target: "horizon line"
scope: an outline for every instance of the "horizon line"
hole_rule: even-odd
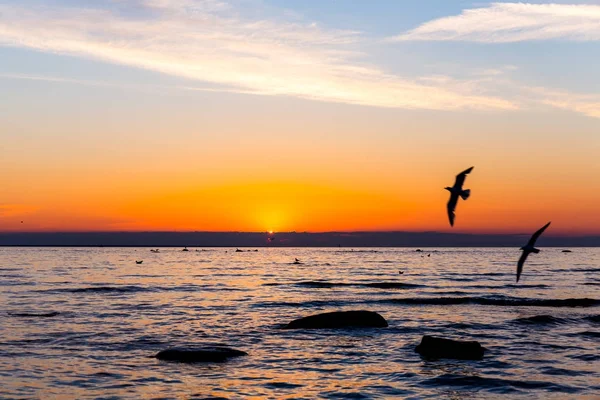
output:
[[[482,232],[464,231],[452,232],[432,230],[415,231],[409,230],[355,230],[307,231],[239,231],[234,230],[226,231],[196,230],[63,230],[40,230],[38,231],[0,231],[0,235],[25,234],[140,234],[144,233],[163,234],[172,234],[176,233],[183,234],[199,233],[208,234],[263,234],[267,236],[271,235],[294,234],[376,234],[385,233],[392,234],[396,233],[413,234],[430,234],[453,235],[473,235],[496,236],[514,236],[531,235],[531,232]],[[600,237],[600,233],[588,233],[580,234],[576,233],[570,234],[557,232],[545,234],[546,237]]]

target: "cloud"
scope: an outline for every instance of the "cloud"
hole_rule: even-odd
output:
[[[394,41],[424,40],[429,41],[466,41],[488,43],[503,43],[538,40],[560,39],[578,41],[600,41],[600,5],[542,4],[514,3],[493,3],[486,7],[465,10],[459,15],[440,18],[427,22],[412,30],[390,39]]]
[[[529,88],[530,92],[537,97],[538,102],[554,107],[582,114],[594,118],[600,118],[600,96],[587,94],[577,94],[543,88],[535,87],[533,88]]]
[[[88,58],[155,71],[174,76],[207,83],[226,91],[267,95],[277,95],[331,102],[393,108],[445,110],[470,109],[490,109],[511,110],[519,108],[516,103],[479,91],[473,92],[468,81],[447,87],[441,82],[428,82],[403,78],[364,61],[366,55],[357,50],[362,39],[360,32],[322,28],[316,23],[295,23],[282,20],[259,20],[242,17],[232,4],[216,0],[112,0],[110,8],[39,6],[0,5],[0,45],[13,46],[47,52]]]

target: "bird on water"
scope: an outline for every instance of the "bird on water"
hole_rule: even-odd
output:
[[[459,196],[464,200],[468,199],[470,195],[470,189],[463,189],[463,185],[467,175],[472,171],[474,167],[471,167],[466,170],[462,172],[457,175],[455,181],[454,186],[450,187],[445,187],[444,189],[450,191],[450,196],[449,200],[447,204],[447,211],[449,219],[450,225],[453,226],[455,217],[455,211]]]
[[[516,282],[518,282],[520,278],[523,268],[524,263],[530,253],[534,253],[536,254],[540,252],[540,250],[534,247],[537,240],[543,232],[547,229],[551,222],[549,222],[533,234],[528,243],[524,246],[520,248],[523,252],[519,260],[518,259],[517,269]]]

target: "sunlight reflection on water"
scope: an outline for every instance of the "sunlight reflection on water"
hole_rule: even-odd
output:
[[[488,398],[496,396],[570,398],[592,396],[600,390],[600,354],[598,346],[600,327],[600,302],[573,307],[571,302],[555,303],[570,298],[600,300],[600,249],[577,249],[567,255],[549,247],[531,258],[518,285],[513,282],[518,249],[426,249],[423,254],[410,249],[372,249],[363,252],[340,249],[261,249],[257,252],[237,252],[228,249],[182,252],[178,249],[162,249],[159,254],[143,248],[0,248],[0,293],[2,320],[0,327],[0,397],[73,398],[119,397],[126,398],[254,397],[259,398]],[[295,318],[319,311],[367,309],[379,312],[389,321],[389,328],[333,331],[284,331],[275,328]],[[423,361],[413,350],[425,333],[480,341],[489,351],[483,361]],[[218,364],[185,365],[161,362],[150,357],[166,347],[223,344],[249,352],[249,356]],[[10,313],[44,313],[59,311],[55,317],[14,317]],[[292,264],[298,257],[304,264]]]

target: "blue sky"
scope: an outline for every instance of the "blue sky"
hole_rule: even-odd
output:
[[[114,83],[197,86],[196,90],[218,88],[246,93],[288,95],[318,100],[375,106],[416,109],[480,108],[499,109],[524,108],[523,96],[537,105],[555,101],[523,89],[527,87],[543,88],[552,93],[568,91],[571,100],[560,108],[582,111],[578,100],[585,102],[588,116],[597,112],[588,110],[598,99],[585,97],[596,94],[600,84],[594,76],[598,61],[598,6],[583,1],[576,4],[535,2],[529,4],[444,1],[401,2],[397,1],[353,2],[348,1],[168,0],[112,0],[81,2],[69,0],[35,1],[3,1],[0,27],[5,29],[0,41],[2,85],[12,85],[7,80],[69,77],[74,80]],[[490,11],[507,20],[504,26],[476,30],[461,36],[451,30],[490,23],[484,19]],[[396,95],[408,100],[403,102],[380,93],[382,79],[397,85]],[[427,33],[414,31],[445,19],[449,26]],[[531,20],[506,28],[512,21],[541,19],[539,26],[530,26]],[[301,68],[317,60],[323,63],[310,71]],[[482,76],[496,76],[496,84],[487,84]],[[460,20],[461,13],[473,13],[471,20]],[[293,75],[301,87],[288,87]],[[429,92],[424,100],[420,95],[421,89]],[[355,68],[365,68],[368,78]],[[499,77],[507,81],[498,85]],[[554,30],[556,34],[543,34]]]

